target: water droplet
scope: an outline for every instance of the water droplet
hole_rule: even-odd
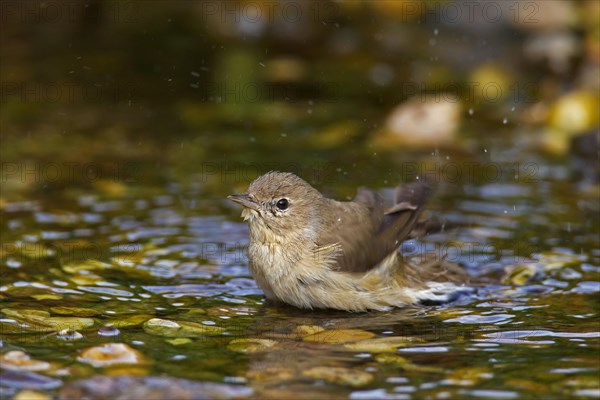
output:
[[[508,118],[506,117],[504,117],[502,121],[504,123],[502,124],[507,124],[508,122]]]
[[[439,31],[436,27],[434,30],[434,35],[438,35]]]
[[[468,114],[472,116],[474,113],[474,112],[473,108],[469,108],[468,113]]]

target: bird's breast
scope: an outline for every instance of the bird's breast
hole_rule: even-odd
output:
[[[301,255],[305,254],[300,247],[276,243],[271,243],[251,242],[248,249],[249,255],[249,267],[252,274],[258,285],[264,292],[266,297],[272,299],[286,302],[290,302],[291,298],[295,298],[299,301],[304,297],[303,292],[303,282],[306,282],[306,277],[312,273],[307,263],[309,258]]]

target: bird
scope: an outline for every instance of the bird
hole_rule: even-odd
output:
[[[403,259],[399,251],[402,242],[428,231],[428,222],[419,220],[425,204],[433,192],[435,184],[423,181],[403,185],[396,188],[393,205],[386,208],[383,197],[375,191],[360,186],[353,201],[338,201],[326,197],[304,180],[293,173],[272,171],[254,179],[245,193],[228,195],[228,199],[244,207],[241,215],[249,226],[248,264],[250,272],[268,300],[285,303],[303,309],[333,309],[353,312],[382,311],[423,303],[449,301],[459,288],[455,283],[461,279],[461,272],[446,272],[439,259],[428,265],[415,266]]]

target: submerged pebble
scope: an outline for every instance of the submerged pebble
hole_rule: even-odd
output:
[[[355,351],[375,353],[393,352],[400,347],[404,347],[416,342],[423,342],[424,340],[419,338],[409,337],[389,336],[391,337],[376,338],[361,340],[356,342],[344,344],[344,347],[350,350]]]
[[[44,361],[34,360],[27,354],[22,351],[15,350],[7,352],[0,357],[0,367],[10,370],[19,371],[41,371],[46,370],[50,368],[50,363]]]
[[[330,383],[355,387],[363,386],[370,383],[374,379],[373,375],[367,372],[359,370],[339,367],[330,367],[320,366],[311,368],[302,372],[302,375],[315,379],[324,380]]]
[[[3,308],[2,312],[16,320],[26,322],[35,325],[31,330],[44,331],[59,331],[65,329],[69,329],[78,330],[90,327],[94,325],[94,320],[90,318],[68,317],[51,317],[48,312],[40,310]]]
[[[343,343],[356,341],[360,340],[369,339],[375,336],[375,334],[368,331],[357,329],[341,329],[337,330],[323,330],[304,337],[303,340],[308,342],[331,343]]]
[[[117,364],[140,364],[146,361],[140,352],[123,343],[108,343],[101,345],[92,347],[83,350],[77,358],[78,361],[90,364],[95,367],[105,367]]]
[[[410,371],[414,371],[430,373],[439,373],[443,371],[443,369],[436,367],[420,365],[415,364],[406,358],[396,354],[384,353],[386,354],[379,354],[375,356],[375,361],[382,364],[391,364],[399,367],[405,370]]]
[[[53,398],[47,394],[37,391],[26,389],[18,392],[13,398],[13,400],[50,400]]]
[[[243,353],[253,353],[263,351],[272,347],[278,343],[276,341],[268,339],[250,338],[245,339],[235,339],[231,341],[227,347],[230,350]]]

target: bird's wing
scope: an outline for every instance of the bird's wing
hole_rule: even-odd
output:
[[[324,246],[337,243],[342,249],[336,259],[336,269],[341,271],[354,272],[364,271],[368,262],[371,243],[379,228],[383,222],[385,209],[382,197],[377,193],[365,188],[359,188],[354,201],[348,202],[338,202],[334,200],[329,200],[328,205],[324,210],[322,227],[318,241],[319,246]]]
[[[400,243],[408,238],[416,223],[424,205],[432,190],[431,185],[424,183],[415,183],[399,187],[396,192],[395,203],[391,208],[386,210],[381,196],[375,192],[364,188],[360,188],[355,199],[351,202],[342,203],[333,201],[325,219],[325,225],[318,241],[320,245],[337,243],[343,248],[337,260],[337,270],[351,272],[364,272],[374,267],[392,252],[397,250]]]
[[[377,248],[380,254],[374,254],[370,261],[372,267],[378,263],[386,256],[397,249],[400,243],[409,238],[414,229],[418,226],[418,220],[425,204],[433,192],[434,188],[432,184],[425,182],[418,182],[397,187],[394,199],[394,206],[385,211],[383,221],[376,236]]]

